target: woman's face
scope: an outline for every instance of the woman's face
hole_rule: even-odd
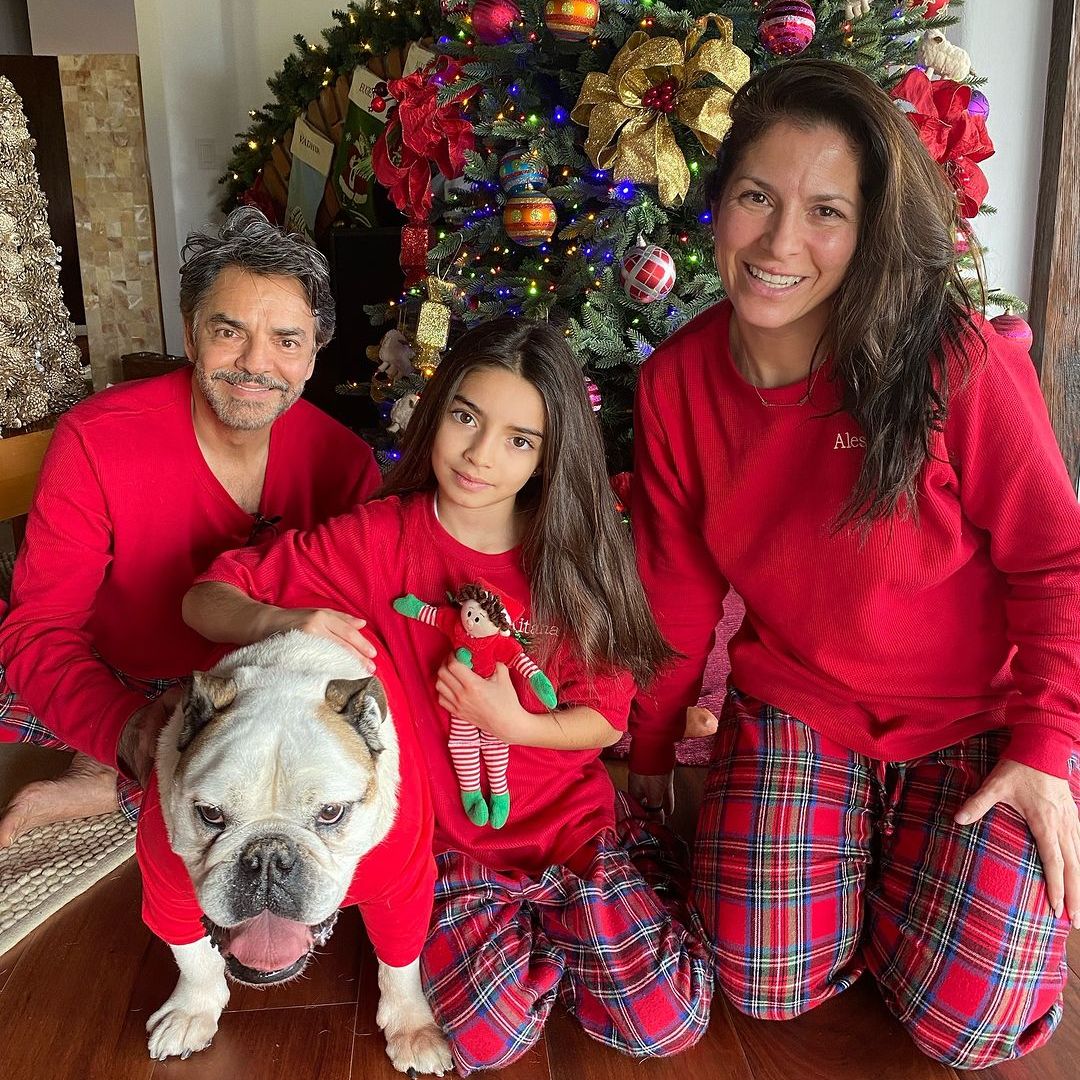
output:
[[[781,121],[749,146],[713,210],[715,263],[742,327],[766,331],[802,329],[815,341],[824,330],[833,298],[855,253],[863,204],[859,183],[860,163],[856,149],[845,134],[830,125],[800,126]]]

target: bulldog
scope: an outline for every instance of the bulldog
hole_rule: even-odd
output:
[[[432,846],[433,817],[426,778],[398,682],[389,669],[369,676],[364,663],[343,647],[298,631],[235,650],[208,673],[195,673],[190,689],[159,737],[155,768],[140,817],[136,851],[143,878],[143,917],[148,926],[170,945],[180,973],[174,992],[147,1022],[151,1058],[187,1057],[210,1044],[229,996],[228,979],[263,987],[295,978],[329,937],[341,906],[357,903],[379,962],[377,1020],[396,1070],[441,1075],[453,1068],[449,1047],[422,993],[418,959],[430,922],[435,874]]]

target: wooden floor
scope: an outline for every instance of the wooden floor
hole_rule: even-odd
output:
[[[188,1060],[155,1063],[146,1055],[145,1020],[170,994],[176,977],[170,951],[141,924],[139,875],[132,859],[0,957],[0,1079],[11,1080],[309,1080],[391,1080],[398,1076],[389,1065],[375,1021],[375,964],[355,909],[343,914],[328,948],[300,982],[266,992],[236,987],[212,1047]],[[795,1022],[777,1023],[750,1020],[731,1011],[717,996],[711,1028],[696,1049],[670,1060],[636,1063],[593,1042],[556,1006],[543,1040],[525,1059],[499,1075],[506,1080],[608,1080],[631,1076],[638,1080],[958,1080],[961,1074],[923,1058],[883,1007],[872,984],[865,979],[848,993]],[[979,1080],[1080,1080],[1080,934],[1076,935],[1063,1025],[1048,1046],[1024,1060],[981,1072]]]

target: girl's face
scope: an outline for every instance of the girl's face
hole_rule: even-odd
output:
[[[440,506],[449,504],[464,510],[492,510],[504,508],[508,517],[513,513],[517,494],[542,463],[546,418],[543,400],[536,388],[524,378],[503,368],[487,367],[473,370],[463,380],[437,430],[432,449],[432,465],[438,485]]]
[[[808,337],[815,341],[825,329],[833,296],[842,282],[856,249],[863,203],[859,182],[860,162],[855,148],[845,134],[828,124],[806,128],[784,122],[776,124],[748,148],[713,210],[715,263],[741,326],[765,331],[804,328]]]

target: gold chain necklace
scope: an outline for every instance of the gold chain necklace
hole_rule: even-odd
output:
[[[754,390],[762,406],[769,408],[777,408],[800,407],[810,403],[814,387],[823,364],[814,367],[814,363],[821,340],[816,344],[811,356],[810,367],[807,376],[807,385],[805,393],[798,401],[790,402],[772,402],[765,399],[756,383],[752,381],[745,352],[742,348],[741,337],[737,346],[743,356],[743,360],[736,359],[737,366],[744,373],[750,385]],[[736,345],[732,343],[733,353]]]

